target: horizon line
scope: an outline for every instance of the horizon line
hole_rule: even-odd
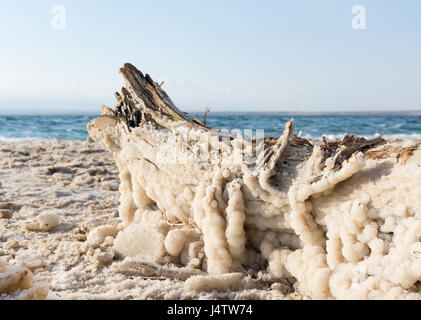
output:
[[[262,115],[266,114],[277,115],[342,115],[400,115],[417,116],[421,116],[421,109],[417,110],[412,110],[392,111],[388,110],[368,111],[213,111],[215,112],[210,111],[209,116],[213,115]],[[91,116],[100,115],[101,111],[96,112],[72,112],[52,113],[48,112],[30,113],[1,113],[0,111],[0,116],[65,116],[69,115]],[[200,111],[195,111],[183,112],[189,115],[190,114],[201,114],[206,112],[202,110]]]

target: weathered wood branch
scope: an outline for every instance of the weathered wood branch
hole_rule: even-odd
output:
[[[186,121],[188,125],[206,128],[202,123],[189,118],[185,113],[178,109],[158,83],[153,81],[149,74],[143,75],[143,73],[127,62],[120,71],[126,86],[122,91],[121,96],[118,92],[116,95],[119,104],[116,108],[116,115],[124,118],[129,127],[134,127],[138,126],[142,119],[153,120],[158,124],[164,124],[163,117],[167,117],[174,121]]]

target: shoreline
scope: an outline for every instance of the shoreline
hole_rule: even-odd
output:
[[[92,141],[89,140],[89,136],[85,139],[72,139],[40,138],[29,139],[23,138],[9,138],[0,136],[0,148],[2,144],[15,144],[37,142],[41,142],[45,143],[50,142],[78,142],[80,143]],[[416,141],[421,141],[421,133],[414,133],[410,134],[394,134],[393,136],[381,134],[376,134],[371,136],[357,135],[353,136],[359,136],[367,139],[376,137],[381,136],[387,140],[393,142]],[[325,134],[319,137],[314,137],[305,134],[300,136],[313,142],[321,141],[323,136],[327,139],[332,141],[335,140],[341,140],[347,133],[342,134]],[[274,135],[265,135],[265,138],[274,138]],[[9,139],[7,140],[1,140],[3,139]]]

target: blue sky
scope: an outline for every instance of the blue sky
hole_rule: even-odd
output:
[[[0,113],[45,113],[98,112],[102,103],[114,107],[114,92],[123,85],[118,70],[125,62],[130,62],[143,71],[150,74],[155,81],[165,81],[164,88],[176,104],[185,111],[202,111],[208,106],[214,111],[350,111],[421,110],[421,0],[387,0],[354,1],[348,0],[323,0],[251,1],[243,0],[209,1],[59,0],[52,1],[14,0],[2,0],[0,6]],[[352,7],[359,4],[366,8],[366,30],[352,29]],[[66,10],[66,30],[55,30],[50,23],[55,15],[51,12],[53,5],[62,5]]]

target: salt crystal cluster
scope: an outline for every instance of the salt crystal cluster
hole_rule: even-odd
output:
[[[142,121],[134,126],[124,119],[121,113],[107,109],[104,115],[91,121],[88,126],[89,135],[112,153],[120,172],[120,205],[121,231],[113,230],[115,252],[119,255],[140,258],[161,264],[173,263],[191,268],[201,269],[211,274],[210,280],[202,276],[190,279],[186,286],[195,290],[199,287],[233,285],[239,274],[265,270],[278,279],[292,278],[296,280],[296,288],[301,294],[318,299],[371,299],[420,298],[419,285],[421,278],[421,156],[416,147],[405,162],[399,162],[399,149],[391,142],[355,138],[333,142],[311,142],[293,135],[293,121],[286,123],[284,133],[279,138],[262,140],[235,134],[227,135],[212,129],[175,118],[166,113],[148,109],[146,99],[139,94],[132,82],[128,81],[123,95],[142,111]],[[89,235],[88,240],[97,239],[98,235]]]

